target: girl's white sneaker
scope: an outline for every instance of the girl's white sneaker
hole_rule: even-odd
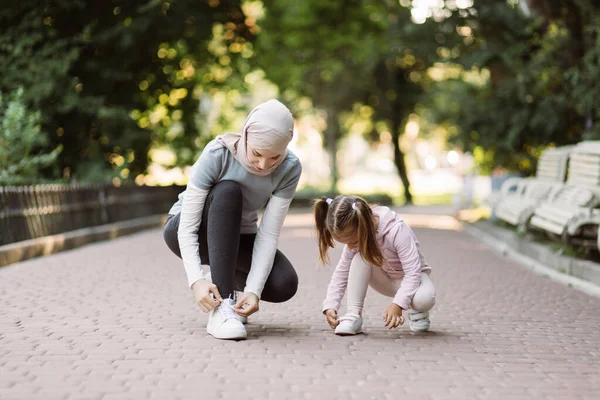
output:
[[[340,336],[353,335],[357,334],[362,333],[362,328],[363,318],[356,314],[347,314],[340,318],[339,319],[339,323],[335,330],[335,334]]]
[[[423,332],[428,331],[430,327],[430,323],[429,312],[418,312],[413,310],[409,310],[408,313],[410,330],[413,332]]]

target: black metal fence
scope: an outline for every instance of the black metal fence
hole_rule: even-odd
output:
[[[158,214],[166,214],[173,203],[177,200],[177,195],[185,188],[178,186],[161,187],[139,186],[129,186],[115,187],[111,185],[91,185],[47,185],[0,187],[0,245],[61,233],[73,230]]]

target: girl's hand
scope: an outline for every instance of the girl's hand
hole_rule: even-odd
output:
[[[214,308],[219,305],[222,301],[221,296],[217,288],[217,286],[205,279],[201,279],[192,284],[192,288],[196,301],[200,308],[204,312],[210,312]],[[214,298],[210,295],[212,294]]]
[[[332,329],[335,329],[339,323],[338,319],[337,318],[337,312],[333,309],[328,309],[323,312],[323,313],[326,317],[328,323]]]
[[[233,308],[237,314],[242,316],[247,317],[259,310],[259,298],[254,293],[250,292],[244,292],[241,298]]]
[[[391,329],[403,324],[404,320],[402,314],[403,309],[393,302],[386,310],[384,313],[383,318],[385,322],[385,326]]]

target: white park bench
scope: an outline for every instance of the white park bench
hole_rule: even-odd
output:
[[[572,145],[546,149],[539,158],[536,173],[536,178],[538,179],[554,181],[560,182],[564,182],[567,174],[567,164],[570,157],[571,153],[576,146]]]
[[[579,244],[589,247],[598,247],[598,225],[600,221],[600,212],[597,208],[600,204],[600,142],[596,141],[580,142],[572,152],[570,158],[567,181],[560,190],[536,207],[530,222],[531,227],[559,236],[567,243]]]
[[[498,202],[494,210],[496,216],[511,225],[516,226],[521,230],[525,229],[536,208],[546,199],[554,196],[560,191],[564,184],[559,182],[548,181],[532,179],[521,179],[515,192],[505,196]]]
[[[569,155],[575,146],[564,146],[557,148],[552,148],[545,150],[539,159],[535,178],[509,178],[502,186],[499,197],[493,205],[494,213],[498,218],[521,229],[525,229],[536,207],[544,200],[556,194],[562,187],[566,172]]]

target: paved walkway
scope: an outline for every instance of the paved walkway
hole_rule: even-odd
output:
[[[344,338],[333,335],[319,311],[332,268],[316,268],[317,252],[309,215],[297,214],[289,216],[280,245],[296,266],[301,280],[298,296],[283,305],[262,304],[261,312],[250,319],[249,340],[241,342],[216,341],[204,332],[206,317],[197,309],[187,288],[181,263],[167,250],[157,229],[0,269],[0,400],[63,399],[83,400],[106,399],[441,399],[600,399],[600,300],[533,274],[503,259],[457,228],[453,220],[442,216],[423,217],[407,216],[408,221],[428,228],[416,228],[437,285],[438,304],[432,313],[432,333],[411,335],[406,325],[390,332],[382,325],[381,316],[389,300],[370,291],[365,312],[365,335]]]

